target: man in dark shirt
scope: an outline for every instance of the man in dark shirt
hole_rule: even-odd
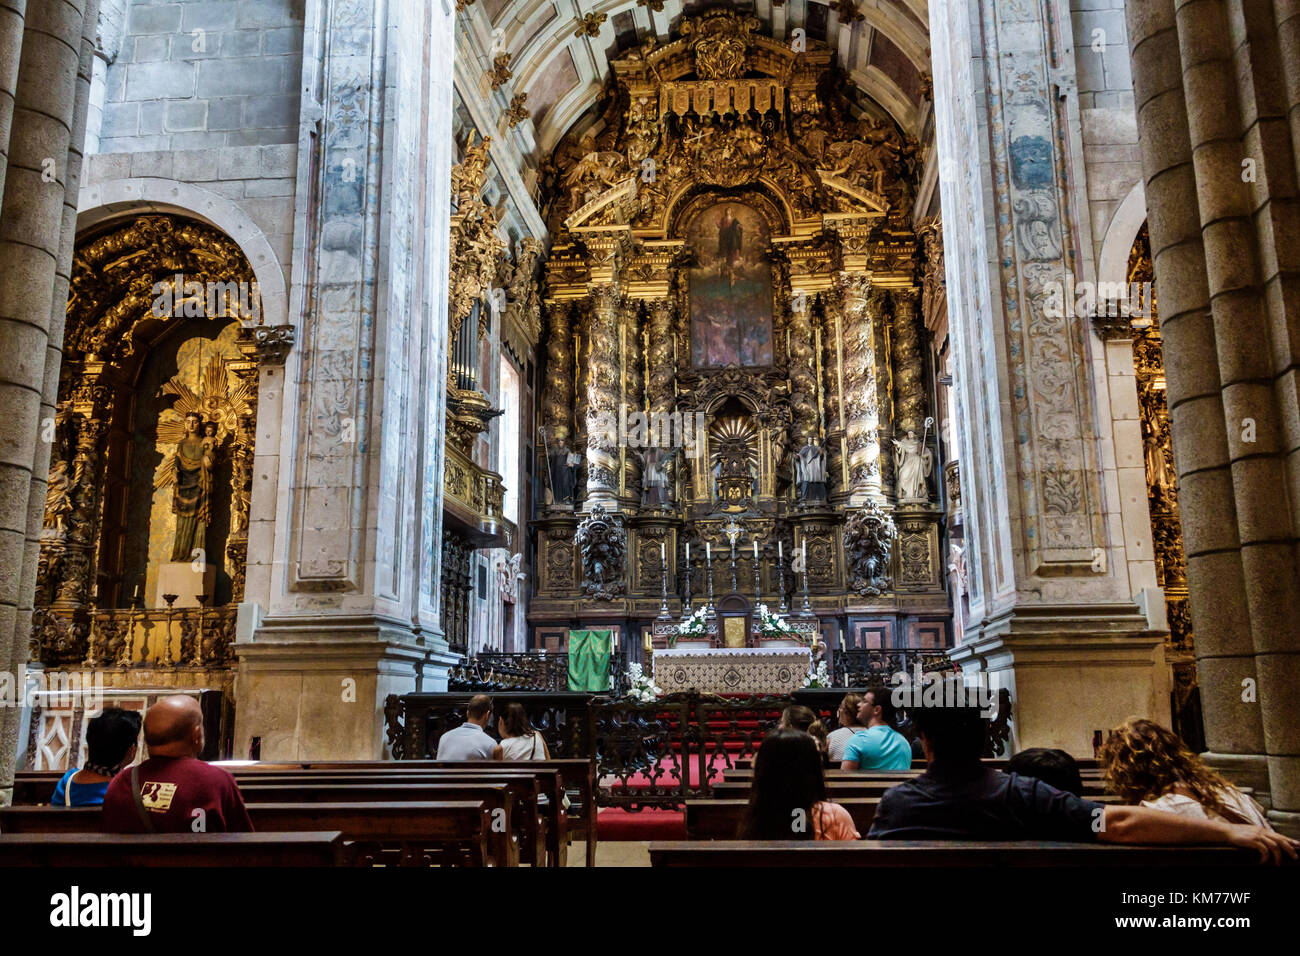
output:
[[[1284,853],[1295,860],[1300,843],[1264,828],[1186,817],[1149,808],[1100,804],[1054,788],[1034,778],[996,771],[981,763],[986,723],[977,707],[913,707],[911,717],[920,734],[928,765],[924,775],[885,791],[866,838],[871,839],[927,840],[940,839],[992,841],[1025,840],[1165,844],[1230,844],[1257,849],[1262,859],[1280,863]]]
[[[143,763],[120,771],[110,783],[104,799],[102,825],[106,833],[252,832],[253,827],[232,774],[197,759],[205,744],[201,710],[196,698],[178,695],[161,699],[147,711],[144,722],[145,739],[150,755]]]
[[[1076,760],[1064,750],[1045,748],[1029,748],[1014,755],[1008,762],[1007,771],[1023,777],[1032,777],[1057,789],[1081,797],[1084,788]]]

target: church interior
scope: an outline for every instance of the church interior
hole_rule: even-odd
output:
[[[144,712],[177,694],[199,702],[206,759],[230,768],[251,811],[289,788],[333,787],[360,800],[445,799],[382,795],[399,779],[516,814],[504,842],[477,816],[446,809],[425,851],[439,865],[749,865],[688,856],[686,844],[734,838],[762,741],[804,707],[825,731],[854,725],[841,703],[875,688],[962,686],[987,705],[983,758],[997,766],[1035,747],[1069,754],[1095,800],[1117,800],[1103,757],[1117,728],[1133,717],[1168,728],[1195,760],[1247,794],[1278,833],[1300,836],[1300,52],[1300,9],[1275,0],[0,0],[0,683],[0,863],[14,858],[56,780],[87,761],[88,724],[102,706]],[[440,738],[465,725],[486,693],[495,741],[517,703],[547,754],[536,770],[448,771]],[[881,796],[831,761],[827,791],[867,821]],[[259,831],[319,829],[269,807],[251,816]],[[898,724],[923,771],[922,742],[902,706]],[[307,839],[279,852],[310,863]]]

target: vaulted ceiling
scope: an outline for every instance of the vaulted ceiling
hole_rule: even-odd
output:
[[[605,87],[610,60],[650,35],[667,39],[681,16],[719,3],[676,0],[460,0],[455,81],[463,105],[479,132],[495,136],[493,158],[507,190],[518,200],[521,190],[533,194],[538,158],[549,153],[567,132],[589,119]],[[922,139],[929,108],[923,91],[929,71],[928,5],[931,0],[755,0],[728,5],[758,17],[767,36],[789,39],[802,28],[809,40],[824,42],[838,53],[839,63],[863,95],[859,101],[867,112],[890,116],[908,133]],[[510,78],[494,91],[489,72],[498,53],[509,53]],[[516,95],[525,93],[529,119],[509,128],[505,112]]]

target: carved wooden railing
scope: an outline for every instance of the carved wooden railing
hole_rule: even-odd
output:
[[[834,687],[861,687],[895,684],[894,675],[905,672],[910,680],[915,678],[917,666],[925,674],[956,670],[956,665],[949,659],[945,650],[896,649],[892,650],[866,649],[836,649],[833,654],[831,671]]]
[[[232,605],[214,608],[142,609],[118,608],[93,610],[80,621],[63,617],[54,609],[40,609],[34,616],[35,633],[42,636],[39,659],[47,664],[60,663],[64,666],[80,663],[90,667],[213,668],[234,667],[234,659],[229,647],[234,642],[237,608]]]
[[[500,714],[511,702],[521,703],[555,757],[595,758],[599,783],[597,801],[601,806],[618,806],[634,811],[649,807],[680,807],[688,799],[710,796],[714,783],[740,759],[753,758],[764,735],[778,724],[782,711],[794,702],[811,708],[829,731],[837,726],[836,714],[845,689],[803,689],[789,695],[722,697],[691,692],[671,695],[647,703],[630,698],[573,693],[509,692],[493,694],[494,709]],[[440,735],[464,722],[470,693],[390,695],[385,705],[387,742],[395,759],[428,759],[435,756]],[[985,757],[1006,756],[1012,700],[1004,688],[998,694],[998,711],[988,728]],[[909,737],[913,736],[906,706],[899,709],[899,730]]]
[[[533,652],[519,653],[490,651],[480,652],[452,668],[448,680],[448,691],[490,693],[502,691],[533,691],[559,693],[568,692],[568,652]],[[609,668],[611,693],[622,696],[628,690],[626,652],[616,652],[611,655]]]

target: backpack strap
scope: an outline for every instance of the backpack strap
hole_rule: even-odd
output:
[[[139,765],[137,764],[130,770],[130,788],[134,804],[141,821],[145,828],[145,833],[155,833],[156,829],[144,806],[139,786]]]

